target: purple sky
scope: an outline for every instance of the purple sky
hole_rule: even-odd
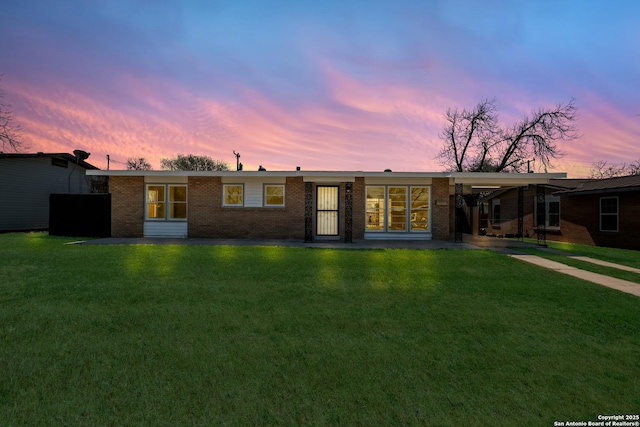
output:
[[[122,168],[128,156],[143,156],[159,169],[160,158],[189,153],[214,157],[235,165],[234,149],[241,154],[245,169],[291,170],[300,165],[304,170],[439,171],[444,169],[435,158],[442,144],[438,136],[444,124],[443,115],[448,107],[472,108],[479,100],[496,97],[502,123],[509,124],[533,110],[576,99],[580,140],[561,144],[567,155],[556,163],[553,172],[566,171],[571,178],[587,176],[592,163],[603,159],[615,164],[640,158],[640,1],[454,1],[363,1],[188,1],[166,0],[128,1],[60,1],[4,0],[0,9],[0,68],[6,103],[11,104],[30,151],[69,152],[79,148],[92,153],[88,161],[105,169],[107,153],[113,158],[112,168]]]

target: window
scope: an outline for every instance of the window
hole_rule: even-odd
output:
[[[223,185],[223,206],[243,206],[243,185],[239,184],[235,184],[231,185]]]
[[[148,185],[147,188],[147,217],[150,219],[164,219],[166,211],[165,206],[165,185]]]
[[[545,228],[558,229],[560,228],[560,196],[545,195]],[[536,198],[534,198],[534,225],[537,226],[538,222],[538,215]]]
[[[619,214],[618,197],[601,197],[600,200],[600,231],[617,232],[618,230],[618,216]]]
[[[385,201],[385,187],[379,186],[374,187],[370,186],[366,188],[366,230],[375,231],[384,231],[385,225],[384,221]]]
[[[169,185],[169,219],[187,219],[187,187],[183,185]]]
[[[269,206],[284,206],[284,185],[271,185],[269,184],[264,186],[264,205],[268,207]]]
[[[366,186],[366,214],[365,222],[367,231],[382,232],[425,232],[429,230],[429,215],[430,191],[429,187],[417,186],[413,187],[401,186]]]
[[[554,228],[552,227],[560,228],[560,202],[558,196],[552,196],[547,198],[546,202],[547,218],[547,227]]]
[[[57,166],[65,168],[68,168],[68,161],[63,159],[52,157],[51,159],[51,163],[53,166]]]
[[[147,186],[147,196],[146,205],[147,219],[156,220],[185,220],[187,217],[187,185],[174,185],[152,184]]]
[[[387,227],[388,231],[402,231],[406,230],[407,193],[407,187],[388,187],[388,220]]]
[[[411,187],[411,231],[426,231],[428,228],[429,188],[427,187]]]
[[[492,199],[491,220],[492,226],[497,227],[499,227],[501,223],[501,206],[500,199]]]

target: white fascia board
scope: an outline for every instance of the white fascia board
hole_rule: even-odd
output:
[[[86,175],[101,176],[134,176],[157,177],[188,177],[192,176],[197,177],[240,177],[245,178],[249,177],[269,179],[271,177],[296,177],[300,172],[292,171],[276,171],[272,172],[264,171],[168,171],[164,170],[158,171],[110,170],[92,170]]]
[[[453,179],[453,183],[458,183],[476,187],[515,186],[519,186],[539,184],[544,184],[548,183],[550,179],[563,179],[567,177],[567,173],[489,173],[479,172],[475,173],[467,172],[454,172],[449,175]]]

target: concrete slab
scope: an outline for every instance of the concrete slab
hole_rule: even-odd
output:
[[[640,297],[640,284],[604,275],[583,270],[533,255],[509,255],[510,257],[556,271],[584,280],[634,295]]]
[[[611,268],[614,268],[640,274],[640,269],[624,265],[609,262],[591,258],[585,256],[571,255],[570,258],[599,265]]]

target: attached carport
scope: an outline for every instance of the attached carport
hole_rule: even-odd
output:
[[[464,196],[499,190],[503,188],[518,188],[518,235],[521,239],[523,235],[524,199],[524,188],[529,185],[536,185],[537,191],[536,196],[537,214],[543,216],[537,220],[537,235],[539,244],[546,244],[545,211],[545,186],[552,179],[563,179],[567,177],[566,173],[524,173],[520,174],[464,172],[451,172],[449,176],[450,182],[450,193],[455,202],[453,206],[454,214],[455,242],[462,242],[463,236],[463,218],[462,209],[464,205]]]

